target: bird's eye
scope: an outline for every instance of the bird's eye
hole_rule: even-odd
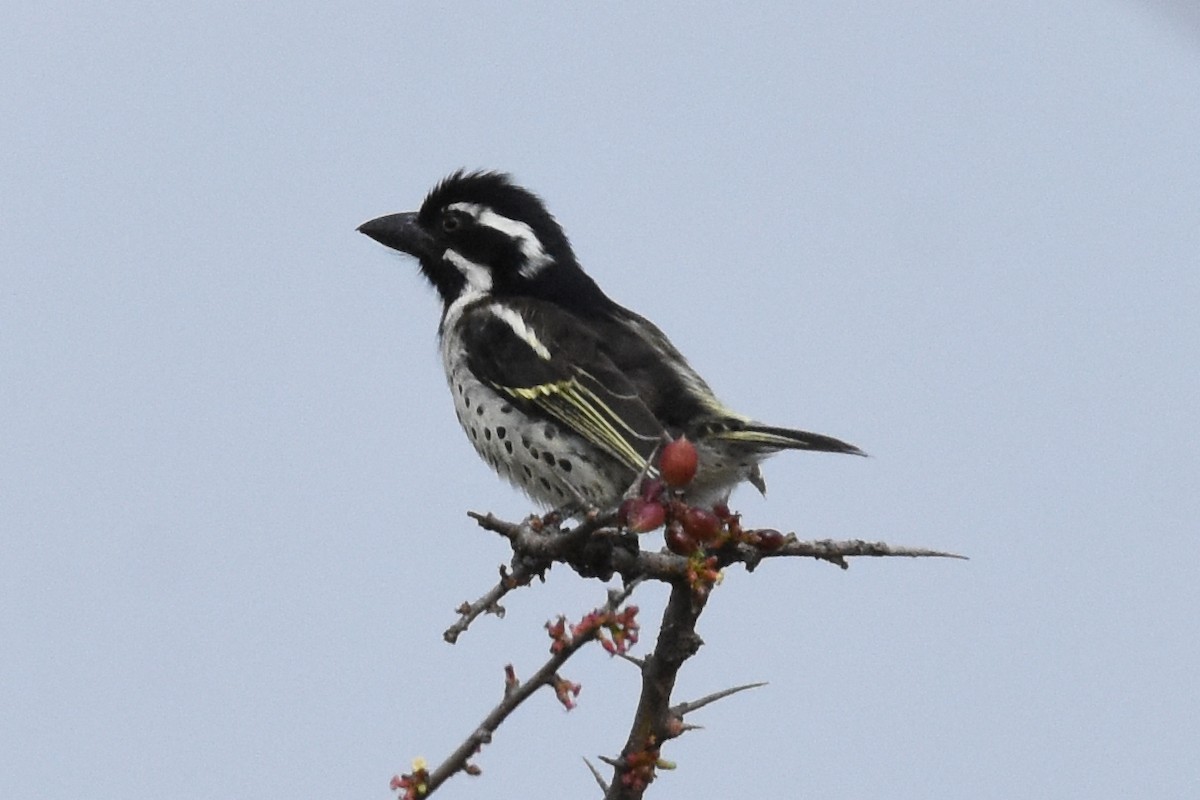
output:
[[[442,217],[442,228],[444,232],[449,233],[455,232],[462,228],[462,220],[459,215],[451,213]]]

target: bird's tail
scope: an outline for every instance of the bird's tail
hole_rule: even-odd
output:
[[[862,456],[868,455],[857,447],[830,436],[804,431],[764,425],[753,422],[747,422],[742,424],[732,425],[725,430],[716,430],[711,432],[712,438],[744,443],[772,450],[792,449],[852,454]]]

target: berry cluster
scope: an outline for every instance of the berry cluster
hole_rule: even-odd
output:
[[[641,483],[637,496],[625,499],[618,512],[618,523],[632,533],[646,533],[666,525],[664,537],[667,548],[678,555],[691,556],[703,551],[714,551],[731,543],[743,543],[767,552],[779,549],[786,540],[780,532],[768,529],[743,530],[740,523],[740,515],[732,513],[726,504],[720,503],[711,508],[691,506],[684,499],[684,491],[697,474],[698,456],[695,446],[684,436],[668,443],[661,451],[658,466],[658,477],[646,477]]]
[[[665,526],[664,539],[667,549],[688,559],[686,578],[697,601],[704,601],[721,576],[717,552],[726,547],[743,544],[764,552],[778,551],[786,539],[779,531],[768,529],[742,529],[739,514],[732,513],[724,502],[709,508],[690,505],[684,498],[686,488],[695,477],[698,466],[698,456],[695,446],[683,436],[670,442],[662,449],[658,463],[658,477],[645,477],[638,488],[638,494],[624,501],[618,511],[618,523],[632,533],[645,533]]]

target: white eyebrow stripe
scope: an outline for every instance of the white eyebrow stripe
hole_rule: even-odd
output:
[[[505,322],[519,338],[531,347],[537,356],[543,360],[549,361],[551,357],[550,352],[527,325],[525,321],[518,312],[499,303],[491,303],[489,309],[495,316]]]
[[[464,202],[449,204],[448,209],[462,211],[472,216],[478,224],[492,228],[519,242],[521,251],[526,260],[519,271],[522,276],[531,278],[554,261],[547,253],[533,230],[528,224],[502,215],[489,208],[476,203]]]
[[[453,249],[447,249],[443,254],[444,259],[451,262],[462,274],[467,283],[470,292],[477,295],[483,295],[490,292],[493,286],[491,273],[486,267],[463,256]]]

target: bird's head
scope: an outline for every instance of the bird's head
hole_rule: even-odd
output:
[[[548,300],[578,311],[600,311],[612,303],[580,268],[565,233],[540,199],[500,172],[458,172],[449,175],[429,192],[419,211],[382,216],[362,224],[357,230],[384,245],[417,258],[422,272],[435,287],[447,306],[465,294],[481,296],[529,296]]]

